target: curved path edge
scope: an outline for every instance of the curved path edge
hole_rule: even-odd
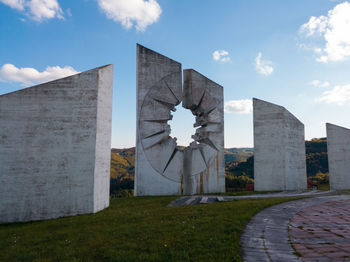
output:
[[[285,262],[294,261],[302,261],[302,259],[295,255],[295,251],[291,245],[288,232],[288,228],[291,218],[301,210],[307,207],[331,201],[346,200],[350,200],[350,195],[338,195],[336,196],[321,196],[287,202],[269,207],[255,215],[247,225],[241,238],[241,243],[243,254],[243,260],[249,262],[258,262],[265,261],[270,262],[281,261]]]

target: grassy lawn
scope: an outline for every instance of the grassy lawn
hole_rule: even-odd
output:
[[[239,238],[245,225],[254,214],[266,207],[286,201],[293,198],[245,200],[194,206],[176,207],[165,207],[168,203],[177,197],[140,197],[136,198],[112,199],[110,208],[93,215],[83,215],[46,221],[0,225],[0,261],[142,261],[241,261]]]

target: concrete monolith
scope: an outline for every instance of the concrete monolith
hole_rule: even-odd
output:
[[[254,133],[254,186],[256,191],[289,190],[303,190],[307,188],[306,177],[306,164],[305,143],[304,126],[299,120],[283,107],[261,100],[254,98],[253,103]]]
[[[350,129],[335,125],[327,123],[326,125],[327,133],[327,146],[328,156],[330,187],[331,190],[350,190]]]
[[[0,223],[9,222],[48,219],[79,214],[92,213],[99,211],[109,206],[110,155],[111,139],[112,93],[113,68],[112,64],[68,77],[35,86],[0,96]]]

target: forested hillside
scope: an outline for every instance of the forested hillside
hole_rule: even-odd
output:
[[[123,196],[127,196],[132,194],[133,185],[134,181],[134,173],[135,151],[135,147],[130,148],[120,149],[111,149],[111,194],[117,197]],[[225,150],[225,164],[232,163],[238,163],[247,160],[253,153],[253,148],[230,148]]]
[[[244,188],[248,184],[252,184],[254,176],[254,165],[253,148],[229,148],[224,150],[225,156],[225,162],[226,184],[228,190],[232,190],[235,188]],[[131,195],[133,190],[134,178],[135,146],[134,148],[118,149],[112,149],[111,156],[111,194],[115,196],[124,196]],[[305,142],[306,152],[307,176],[316,180],[324,180],[323,182],[327,183],[328,174],[327,142],[326,138],[316,138]]]

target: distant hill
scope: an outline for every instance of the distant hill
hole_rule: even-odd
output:
[[[135,147],[131,148],[117,149],[111,149],[111,178],[113,179],[125,177],[126,178],[134,178],[135,152]],[[225,156],[225,163],[234,162],[245,162],[249,157],[253,155],[253,148],[229,148],[224,150]]]
[[[327,138],[315,138],[309,141],[306,141],[305,145],[306,147],[306,155],[307,173],[308,177],[316,176],[318,172],[327,173],[328,173],[328,163],[327,142]]]
[[[251,156],[253,156],[254,149],[252,148],[227,148],[229,149],[225,149],[224,154],[225,152],[225,162],[226,164],[230,162],[244,162]]]
[[[122,196],[131,195],[134,183],[135,147],[130,148],[118,149],[111,149],[111,194],[115,196]],[[236,179],[240,177],[253,179],[254,173],[253,148],[228,148],[224,150],[225,158],[225,168],[226,178],[232,178]],[[327,144],[326,138],[316,138],[305,142],[306,150],[307,176],[312,177],[316,176],[318,172],[327,173],[328,171]]]
[[[116,149],[112,149],[111,152],[111,178],[126,177],[133,177],[134,175],[135,152],[135,147],[131,147],[133,148]]]

